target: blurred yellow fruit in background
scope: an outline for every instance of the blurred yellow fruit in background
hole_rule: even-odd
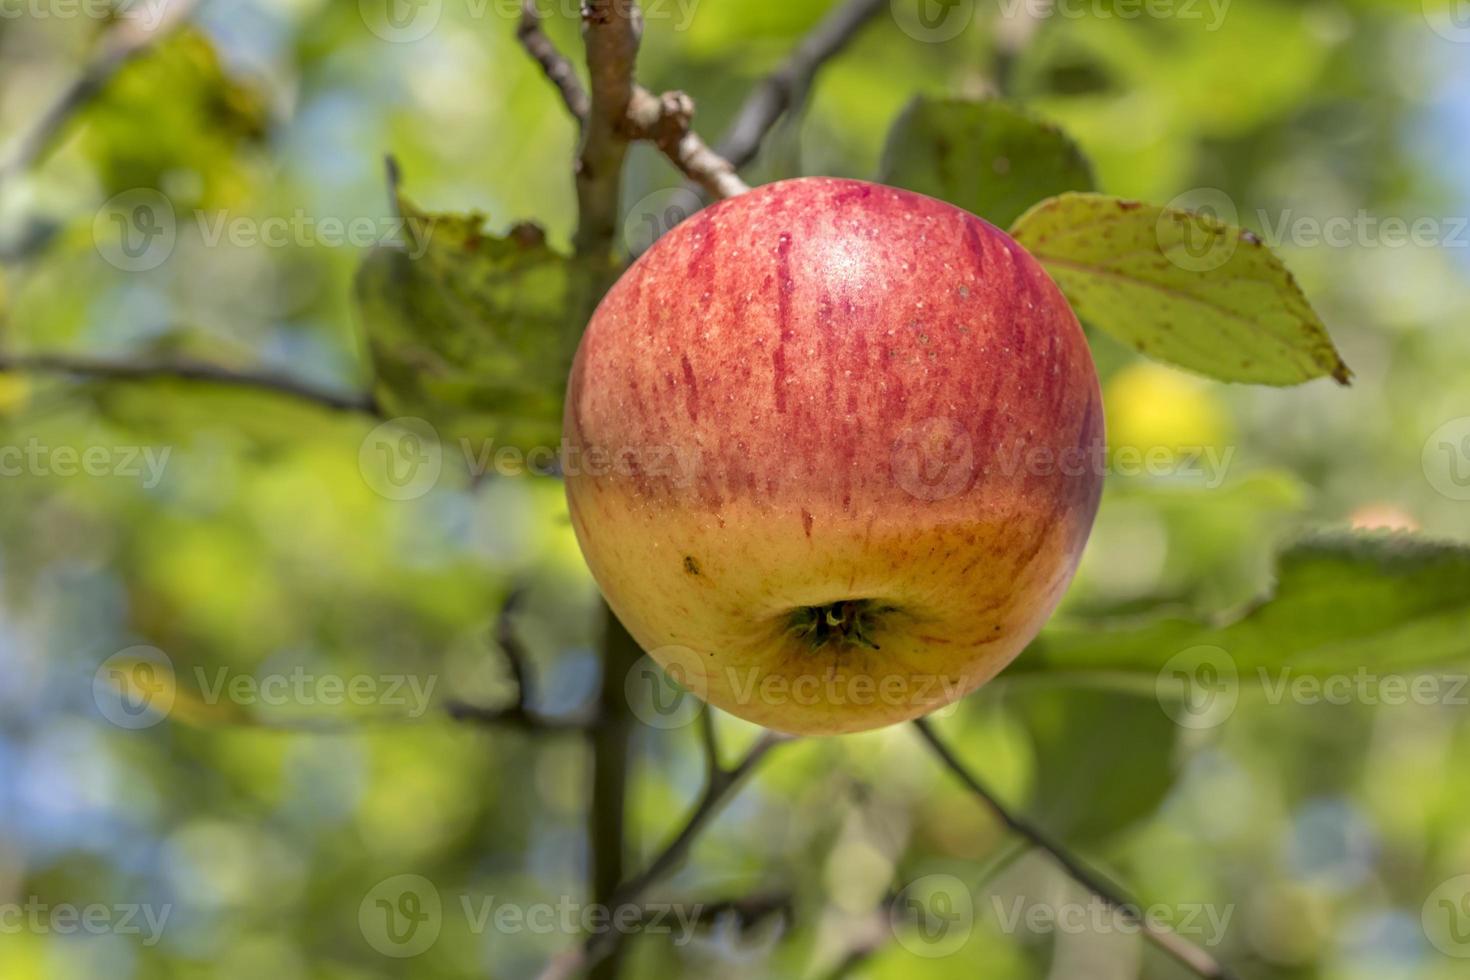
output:
[[[1118,372],[1106,383],[1104,396],[1109,447],[1113,455],[1125,447],[1144,453],[1166,449],[1172,451],[1219,446],[1230,439],[1233,428],[1226,408],[1212,389],[1211,383],[1178,370],[1145,362],[1133,365]]]
[[[13,416],[25,408],[30,399],[31,385],[27,378],[22,375],[9,373],[0,373],[0,418]]]

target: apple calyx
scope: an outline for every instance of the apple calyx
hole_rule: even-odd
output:
[[[801,607],[791,612],[788,627],[792,634],[807,641],[814,650],[832,647],[860,646],[872,650],[881,649],[872,636],[877,632],[883,615],[892,611],[892,607],[879,604],[869,599],[848,599],[822,605]]]

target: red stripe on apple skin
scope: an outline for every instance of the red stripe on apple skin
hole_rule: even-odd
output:
[[[990,676],[993,656],[1014,656],[1065,589],[1092,523],[1101,487],[1102,412],[1095,369],[1075,315],[1037,262],[1003,232],[949,205],[901,190],[846,180],[811,178],[772,184],[709,208],[660,239],[613,287],[593,317],[572,370],[566,418],[568,446],[639,457],[672,446],[693,468],[670,473],[646,466],[568,468],[568,490],[578,532],[596,577],[635,636],[648,647],[670,642],[678,631],[653,604],[706,611],[726,563],[740,563],[752,580],[779,583],[767,597],[743,590],[742,603],[785,602],[791,578],[771,562],[807,562],[812,577],[838,573],[829,591],[841,592],[851,580],[919,605],[940,592],[968,610],[922,632],[987,661],[965,676]],[[704,574],[695,586],[681,569],[684,555],[697,555]],[[1081,471],[1063,472],[1060,463],[1086,450]],[[665,564],[679,574],[664,582]]]

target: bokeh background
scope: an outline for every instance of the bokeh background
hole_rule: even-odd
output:
[[[536,736],[453,721],[449,701],[497,705],[514,693],[492,632],[496,611],[514,588],[541,713],[574,718],[597,695],[599,602],[573,540],[557,480],[526,476],[476,480],[449,464],[428,491],[401,500],[363,461],[377,420],[258,392],[179,382],[110,383],[0,372],[0,445],[106,452],[100,476],[30,462],[0,482],[0,909],[102,907],[98,930],[0,916],[0,978],[530,978],[576,932],[486,928],[475,908],[584,902],[587,752],[577,735]],[[1080,622],[1164,607],[1222,616],[1270,592],[1273,554],[1305,531],[1353,526],[1470,539],[1470,173],[1470,11],[1409,0],[1256,0],[1140,5],[1093,0],[1048,15],[1015,64],[1010,94],[1076,137],[1109,194],[1214,206],[1263,236],[1290,264],[1358,376],[1347,390],[1324,380],[1286,390],[1219,385],[1139,358],[1101,335],[1092,337],[1105,388],[1111,443],[1219,462],[1114,476],[1064,619]],[[376,0],[218,0],[115,75],[37,165],[0,181],[0,335],[6,352],[61,351],[126,359],[182,355],[352,393],[372,384],[352,280],[366,250],[394,231],[383,155],[395,153],[414,201],[437,211],[481,211],[494,232],[534,219],[565,249],[575,220],[573,123],[514,37],[514,3],[428,2],[397,27]],[[1470,967],[1470,827],[1470,727],[1464,697],[1401,705],[1242,696],[1227,720],[1181,726],[1151,693],[1001,678],[937,721],[998,791],[1173,920],[1248,977],[1266,980],[1451,980]],[[1014,900],[1055,908],[1086,899],[1040,857],[1012,861],[1001,829],[902,728],[782,746],[653,897],[684,902],[755,895],[789,896],[789,915],[631,942],[626,977],[824,977],[858,948],[857,977],[1168,978],[1187,974],[1115,926],[1038,930],[1006,921]],[[754,183],[797,174],[874,175],[890,123],[915,94],[984,97],[992,88],[995,42],[1016,3],[894,4],[829,65],[746,174]],[[639,77],[652,89],[687,89],[706,135],[719,134],[749,90],[825,12],[826,0],[669,0],[649,7]],[[31,0],[0,17],[0,135],[20,135],[93,57],[111,22],[63,3]],[[629,822],[635,856],[658,848],[702,786],[693,705],[677,723],[640,724]],[[935,874],[975,883],[961,941],[942,949],[892,934],[878,909],[889,889]],[[95,680],[108,659],[141,646],[162,652],[179,675],[167,721],[128,716]],[[442,900],[433,944],[409,958],[368,925],[375,888],[415,874]],[[170,252],[150,269],[123,268],[106,203],[136,193],[162,194],[179,218]],[[627,168],[625,248],[636,252],[688,195],[662,157],[637,146]],[[308,677],[283,698],[208,697],[204,683]],[[543,3],[552,37],[580,57],[574,8]],[[1464,936],[1426,927],[1441,898],[1463,912]],[[357,679],[370,694],[336,705],[320,683]],[[732,751],[757,733],[724,715],[716,721]]]

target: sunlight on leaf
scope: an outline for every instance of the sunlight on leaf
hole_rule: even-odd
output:
[[[1286,386],[1329,375],[1344,385],[1352,377],[1320,319],[1285,266],[1255,235],[1200,213],[1181,211],[1095,194],[1066,194],[1039,204],[1016,221],[1010,233],[1045,265],[1083,320],[1150,357],[1224,381]]]

